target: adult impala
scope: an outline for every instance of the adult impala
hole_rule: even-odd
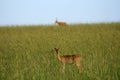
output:
[[[57,55],[58,59],[62,64],[62,72],[64,73],[65,68],[65,64],[70,63],[75,63],[78,68],[80,73],[82,72],[82,65],[81,64],[82,58],[79,54],[67,55],[60,56],[59,53],[59,49],[57,48],[55,48],[55,51]]]
[[[55,23],[59,25],[60,26],[67,26],[67,24],[68,23],[59,21],[56,19]]]

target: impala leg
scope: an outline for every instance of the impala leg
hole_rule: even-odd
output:
[[[62,73],[66,72],[65,71],[65,64],[63,64],[62,67]]]
[[[79,66],[79,71],[81,74],[83,69],[81,63]]]
[[[76,63],[77,68],[78,66],[79,72],[80,73],[82,73],[82,65],[80,63]]]

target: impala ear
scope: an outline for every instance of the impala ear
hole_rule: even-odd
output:
[[[60,49],[58,48],[53,48],[58,51]]]
[[[54,49],[58,50],[56,49],[59,49],[55,47]]]

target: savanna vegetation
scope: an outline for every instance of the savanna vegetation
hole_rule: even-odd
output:
[[[111,23],[109,24],[89,24],[71,25],[66,27],[52,26],[31,26],[5,27],[0,27],[0,80],[120,80],[120,23]],[[83,72],[81,73],[80,74],[75,64],[67,64],[66,67],[64,75],[62,72],[62,66],[60,62],[58,60],[54,50],[53,50],[55,47],[60,49],[60,55],[79,54],[83,57],[82,66],[83,64]]]

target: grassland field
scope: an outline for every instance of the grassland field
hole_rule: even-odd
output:
[[[71,25],[66,27],[52,26],[46,27],[48,26],[33,26],[5,27],[0,27],[0,80],[120,80],[120,23],[111,23],[109,24],[91,24]],[[73,54],[80,54],[83,58],[82,64],[84,69],[82,73],[80,74],[75,64],[67,64],[66,67],[64,75],[61,71],[62,69],[62,64],[58,61],[57,56],[53,50],[56,47],[60,49],[60,55]]]

